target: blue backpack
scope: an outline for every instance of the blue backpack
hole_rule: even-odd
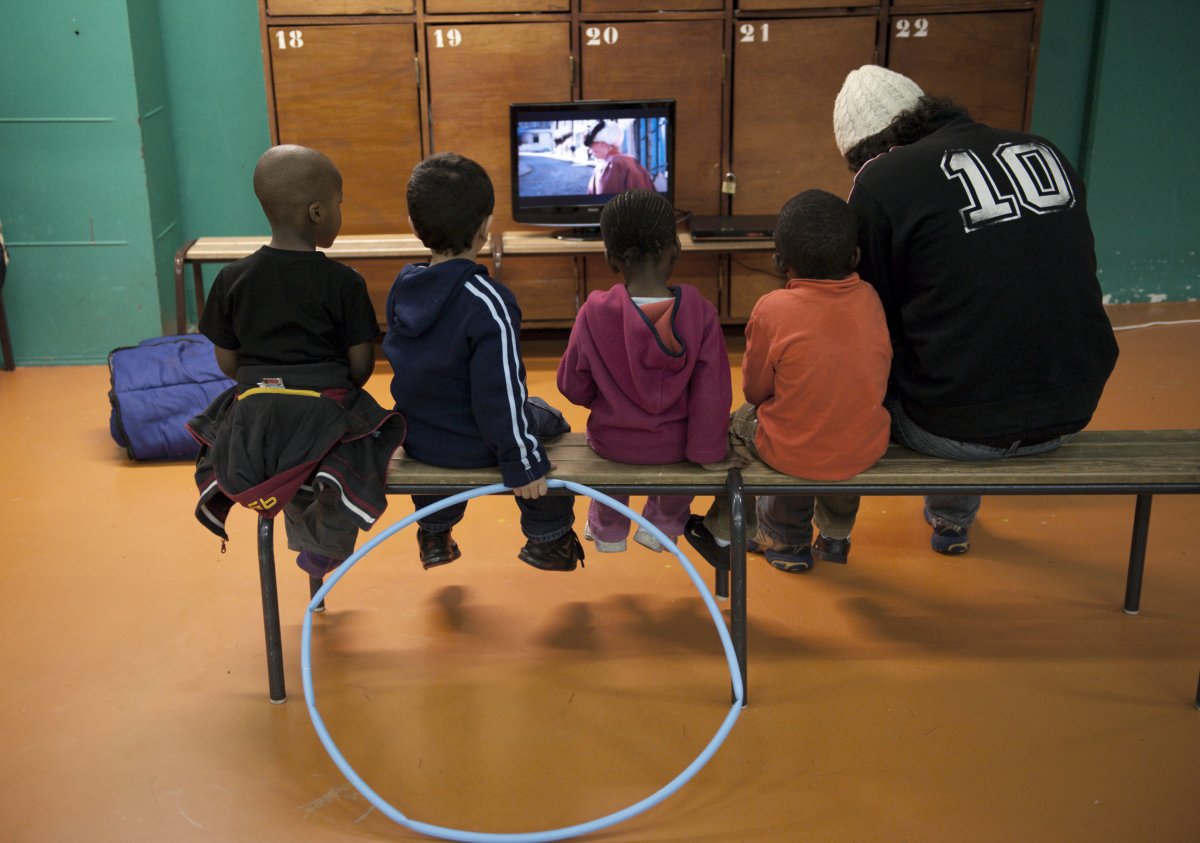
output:
[[[200,446],[185,428],[186,422],[203,411],[213,399],[235,384],[217,368],[212,342],[199,333],[147,339],[136,346],[120,347],[109,353],[108,360],[112,387],[109,393],[111,407],[110,432],[115,442],[125,448],[130,458],[137,460],[168,459],[195,459]]]

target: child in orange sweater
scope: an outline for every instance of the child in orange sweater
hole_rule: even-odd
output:
[[[879,296],[854,272],[859,256],[854,214],[842,199],[820,190],[809,190],[790,199],[780,212],[775,233],[775,265],[788,280],[785,288],[765,294],[757,303],[746,326],[746,348],[742,365],[745,404],[733,413],[730,434],[764,462],[783,473],[812,480],[847,480],[869,467],[887,450],[891,420],[883,404],[893,352]],[[817,497],[789,496],[759,497],[754,506],[758,525],[748,524],[748,533],[773,567],[790,573],[810,570],[814,559],[846,563],[859,502],[858,496],[826,495]],[[706,517],[692,516],[684,536],[712,565],[729,566],[729,499],[717,498]],[[813,542],[813,522],[819,532]]]

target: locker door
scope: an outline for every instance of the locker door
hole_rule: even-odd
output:
[[[927,93],[949,96],[966,106],[976,120],[1001,128],[1026,129],[1027,100],[1030,95],[1030,65],[1034,27],[1034,11],[905,15],[892,18],[889,36],[889,67],[914,79]]]
[[[425,0],[425,10],[427,14],[486,13],[518,12],[522,13],[539,12],[566,12],[570,10],[570,0]]]
[[[493,232],[514,229],[511,213],[511,172],[509,130],[509,103],[518,102],[560,101],[571,100],[570,30],[567,22],[523,23],[427,24],[425,32],[429,79],[432,152],[456,152],[476,161],[488,171],[497,194]],[[572,257],[505,257],[503,282],[513,290],[521,306],[525,322],[573,320],[577,307],[577,273]]]
[[[267,14],[271,16],[296,15],[402,14],[412,14],[415,10],[414,0],[267,0]]]
[[[407,175],[421,158],[415,54],[414,26],[407,24],[376,24],[368,25],[300,25],[269,28],[272,76],[279,142],[315,147],[331,157],[341,171],[344,183],[343,228],[345,234],[407,231],[404,195]]]
[[[496,229],[512,228],[510,174],[509,103],[571,100],[571,67],[568,23],[546,22],[506,24],[427,24],[425,32],[431,103],[430,109],[432,152],[456,152],[475,160],[488,171],[496,190]]]
[[[672,98],[676,100],[676,182],[675,199],[677,207],[700,214],[718,213],[720,196],[721,110],[723,76],[722,59],[723,47],[722,22],[717,20],[660,22],[606,22],[581,24],[582,98],[588,99]]]
[[[848,72],[873,61],[876,23],[873,17],[822,18],[759,20],[735,24],[732,167],[738,182],[732,205],[737,213],[774,214],[789,197],[807,188],[820,188],[844,197],[849,191],[852,177],[834,142],[832,117],[834,100]]]
[[[876,19],[872,16],[741,21],[734,26],[732,132],[731,161],[738,185],[731,204],[735,213],[775,214],[787,199],[805,189],[820,188],[844,197],[849,191],[853,177],[835,145],[832,124],[833,102],[848,72],[874,60]],[[782,285],[768,255],[736,256],[731,263],[729,316],[745,319],[760,296]]]
[[[697,214],[715,214],[720,208],[723,60],[723,24],[718,19],[663,22],[582,22],[580,35],[583,97],[589,99],[674,98],[676,102],[675,178],[675,206]],[[677,263],[671,280],[694,285],[723,312],[719,286],[719,259],[711,254],[685,254]],[[601,257],[589,256],[586,262],[587,290],[606,288],[619,281]]]

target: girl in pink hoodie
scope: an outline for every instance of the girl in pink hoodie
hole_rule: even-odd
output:
[[[604,458],[631,464],[665,464],[687,460],[702,464],[720,463],[726,458],[732,392],[729,362],[717,311],[692,285],[667,285],[680,251],[673,208],[659,193],[638,189],[619,194],[606,205],[600,217],[607,262],[625,281],[590,295],[576,317],[567,348],[557,370],[557,387],[568,400],[591,410],[587,425],[588,444]],[[626,517],[593,500],[589,510],[586,535],[601,553],[624,551],[631,521]],[[672,540],[681,535],[690,513],[691,496],[648,496],[642,514]],[[639,528],[633,539],[657,552],[662,547],[649,532]],[[627,504],[628,497],[612,496]]]

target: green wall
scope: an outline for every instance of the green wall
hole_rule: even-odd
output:
[[[1200,5],[1193,0],[1109,0],[1101,6],[1099,49],[1093,69],[1096,81],[1086,141],[1086,174],[1103,289],[1113,302],[1193,300],[1200,296],[1200,108],[1197,97],[1200,90]]]
[[[269,141],[257,4],[252,0],[49,0],[9,5],[0,35],[0,215],[13,255],[4,294],[18,365],[101,363],[112,348],[174,329],[172,255],[185,239],[206,235],[265,234],[268,230],[250,188],[251,168]],[[1200,288],[1200,142],[1198,35],[1200,20],[1194,0],[1046,0],[1040,42],[1033,128],[1055,140],[1079,168],[1088,186],[1103,288],[1113,302],[1196,299]]]
[[[128,20],[124,3],[72,2],[8,4],[0,37],[0,214],[12,258],[3,292],[17,364],[95,362],[115,345],[160,332],[161,326],[152,230]]]

